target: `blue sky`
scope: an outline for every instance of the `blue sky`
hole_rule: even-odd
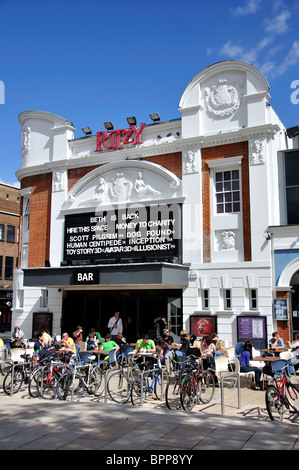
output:
[[[258,68],[264,73],[270,84],[271,104],[286,127],[299,126],[299,91],[299,34],[299,0],[161,0],[140,0],[136,2],[117,0],[110,2],[99,0],[52,0],[48,3],[37,0],[0,0],[0,80],[4,85],[4,100],[0,98],[0,156],[1,162],[0,181],[10,184],[16,184],[15,171],[21,167],[20,147],[21,137],[18,115],[24,110],[39,110],[51,112],[73,122],[76,128],[75,138],[82,136],[81,127],[90,126],[94,133],[104,129],[103,122],[112,119],[115,129],[127,126],[126,117],[134,115],[139,122],[150,123],[149,113],[159,112],[162,120],[179,119],[178,103],[186,85],[204,68],[216,62],[231,59],[245,60]]]

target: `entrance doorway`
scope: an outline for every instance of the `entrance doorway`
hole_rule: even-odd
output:
[[[123,335],[128,342],[134,342],[145,333],[149,333],[153,338],[154,328],[154,319],[164,314],[167,318],[168,328],[172,330],[175,335],[179,335],[179,333],[182,328],[182,312],[181,303],[182,290],[115,290],[97,291],[93,290],[69,291],[64,292],[61,329],[62,327],[63,332],[67,332],[71,335],[78,325],[83,325],[84,335],[87,336],[90,328],[94,327],[103,336],[108,333],[107,325],[110,318],[116,311],[120,311],[120,315],[122,319],[124,327]]]

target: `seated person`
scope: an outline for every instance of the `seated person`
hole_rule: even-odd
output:
[[[228,354],[225,347],[224,342],[225,341],[219,340],[216,343],[215,349],[215,353],[214,357],[216,357],[223,356],[228,357]]]
[[[181,341],[182,341],[180,345],[175,343],[174,344],[177,349],[185,355],[188,356],[193,355],[199,358],[202,354],[201,350],[201,346],[197,344],[192,346],[191,343],[191,335],[189,334],[184,334],[186,335],[181,335]]]
[[[10,343],[10,347],[12,348],[23,347],[24,338],[25,336],[23,331],[17,326],[14,328],[14,332],[12,335]]]
[[[63,333],[62,338],[60,343],[60,347],[64,347],[68,349],[73,349],[74,353],[76,353],[76,349],[75,344],[72,338],[69,337],[68,333]]]
[[[100,349],[104,352],[102,353],[109,353],[111,350],[116,349],[117,352],[119,348],[119,347],[116,342],[112,340],[112,336],[110,333],[105,336],[105,340],[102,344]]]
[[[287,343],[287,347],[290,349],[294,350],[298,348],[299,348],[299,334],[297,334],[299,333],[295,334],[295,342],[294,340],[291,344],[288,340]]]
[[[171,336],[169,331],[168,329],[164,329],[163,331],[163,335],[162,337],[166,342],[167,344],[172,345],[174,342],[173,336]]]
[[[38,339],[35,343],[33,348],[35,353],[37,353],[41,350],[44,349],[44,340],[43,333],[40,333],[38,337]]]
[[[43,331],[41,334],[43,335],[44,345],[45,348],[47,348],[51,347],[51,343],[52,339],[50,335],[49,335],[47,331]]]
[[[144,334],[141,342],[139,342],[137,352],[138,353],[142,352],[143,351],[156,353],[156,348],[155,343],[154,341],[150,339],[148,334]],[[153,357],[148,357],[147,356],[146,361],[144,357],[139,357],[136,362],[141,370],[145,368],[146,367],[150,367],[154,364],[155,360]]]
[[[137,351],[140,352],[141,350],[142,349],[148,351],[156,352],[156,349],[154,341],[150,339],[148,334],[144,334],[143,337],[142,341],[139,343]]]
[[[83,327],[80,325],[78,325],[76,329],[73,333],[73,337],[75,344],[78,344],[79,342],[83,342]]]
[[[87,343],[86,346],[86,350],[88,351],[92,350],[97,349],[97,345],[94,339],[95,338],[93,334],[90,334],[86,343]]]
[[[95,328],[91,328],[88,336],[87,336],[85,341],[87,342],[90,335],[95,336],[97,341],[100,342],[102,342],[103,341],[101,336],[100,333],[95,331]]]
[[[165,356],[171,351],[168,343],[162,338],[158,338],[157,343],[157,345],[159,348],[158,356],[161,360],[161,364],[165,364]]]
[[[250,361],[252,358],[252,345],[250,341],[245,341],[243,349],[239,358],[240,368],[240,372],[254,372],[255,376],[255,389],[258,390],[260,389],[260,379],[262,371],[262,370],[257,367],[253,366],[250,366]]]
[[[272,333],[272,337],[269,342],[272,346],[272,348],[285,348],[284,342],[277,331],[276,331]]]
[[[127,344],[124,338],[122,333],[119,333],[115,336],[114,341],[115,341],[117,345],[121,347],[122,345]]]
[[[214,368],[214,362],[215,346],[212,342],[212,340],[210,336],[205,336],[203,339],[202,345],[201,347],[202,353],[203,367],[206,368],[210,367]]]

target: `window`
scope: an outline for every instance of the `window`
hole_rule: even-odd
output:
[[[5,279],[12,279],[13,275],[13,257],[6,256],[5,261]]]
[[[228,170],[215,173],[215,179],[216,201],[216,214],[240,212],[240,182],[239,169],[233,170]]]
[[[17,296],[16,301],[17,299],[17,303],[16,307],[19,308],[23,308],[24,304],[24,291],[22,290],[17,290]]]
[[[41,291],[40,304],[40,308],[48,308],[48,290],[46,289],[42,289]]]
[[[2,275],[3,263],[3,256],[0,256],[0,279],[2,279]]]
[[[229,289],[223,289],[223,302],[224,310],[231,310],[231,290]]]
[[[250,310],[256,310],[258,309],[257,298],[257,290],[255,289],[250,289],[249,296],[249,304]]]
[[[7,228],[7,242],[13,242],[14,244],[15,240],[15,226],[12,226],[8,225]]]
[[[202,292],[202,309],[204,309],[205,310],[210,308],[209,297],[209,291],[208,289],[204,289]]]
[[[23,204],[24,208],[23,209],[23,229],[25,230],[29,230],[29,226],[30,210],[30,198],[24,197]]]
[[[298,175],[299,167],[299,151],[294,151],[290,152],[285,152],[285,177],[286,191],[287,213],[287,224],[299,224],[299,179]]]
[[[4,224],[0,224],[0,240],[3,241],[4,241],[4,228],[5,228]]]

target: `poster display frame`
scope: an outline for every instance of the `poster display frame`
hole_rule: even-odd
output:
[[[242,316],[242,315],[237,317],[237,334],[238,342],[245,342],[247,339],[251,342],[255,349],[259,350],[267,348],[267,316],[250,315]],[[256,336],[254,333],[254,329],[256,332],[260,331],[262,336]]]

